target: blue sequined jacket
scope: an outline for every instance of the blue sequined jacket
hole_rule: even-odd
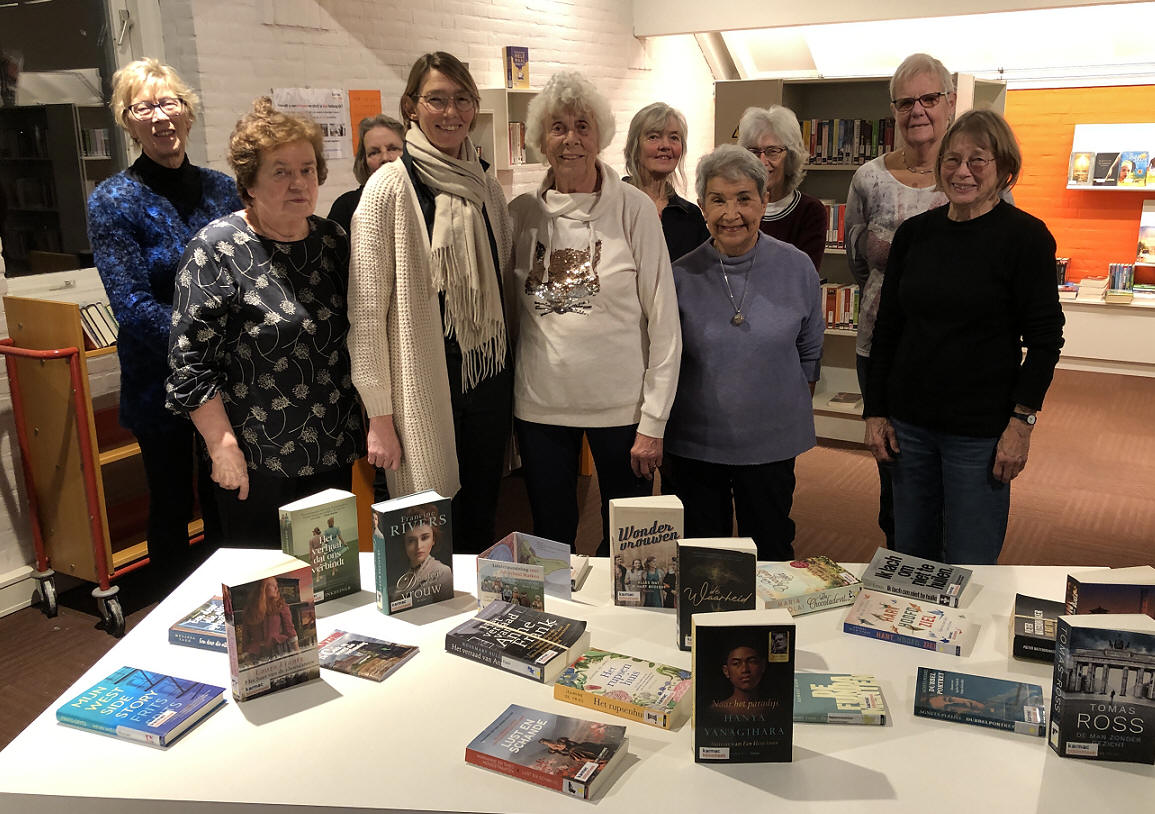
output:
[[[135,432],[156,432],[187,424],[187,419],[166,411],[164,384],[170,370],[167,358],[175,275],[187,242],[209,222],[242,208],[234,180],[220,172],[200,167],[203,185],[202,200],[185,222],[170,202],[125,171],[100,183],[88,201],[89,238],[99,273],[119,325],[118,350],[121,369],[120,423]]]

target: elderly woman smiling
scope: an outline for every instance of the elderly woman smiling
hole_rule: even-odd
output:
[[[508,292],[516,299],[517,341],[514,414],[536,535],[573,544],[577,526],[576,484],[579,449],[584,434],[593,454],[602,499],[603,547],[607,547],[607,500],[650,493],[649,480],[662,459],[662,436],[677,382],[680,346],[676,298],[665,241],[653,202],[598,159],[598,153],[613,139],[614,122],[607,100],[579,73],[554,74],[528,110],[527,141],[540,149],[551,167],[538,191],[519,196],[510,207],[514,230],[514,269]]]
[[[673,265],[684,342],[680,379],[666,434],[666,458],[673,472],[676,492],[684,504],[686,537],[728,537],[733,527],[731,505],[736,510],[739,535],[754,538],[760,560],[793,560],[794,524],[790,517],[795,482],[794,457],[816,445],[811,399],[813,384],[818,378],[824,328],[818,293],[819,279],[810,259],[798,249],[761,233],[758,226],[768,198],[766,171],[761,162],[740,146],[724,145],[700,160],[696,176],[697,196],[713,239]]]

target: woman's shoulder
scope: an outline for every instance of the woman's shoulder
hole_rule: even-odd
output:
[[[100,182],[90,195],[88,205],[94,211],[111,207],[123,207],[129,205],[135,206],[142,196],[149,193],[148,188],[126,171],[121,171]],[[144,215],[143,211],[138,214]]]
[[[231,212],[211,221],[199,230],[190,241],[190,244],[198,242],[214,248],[223,242],[225,245],[241,243],[253,233],[245,220],[242,212]]]

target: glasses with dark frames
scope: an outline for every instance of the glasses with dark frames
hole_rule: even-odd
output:
[[[171,117],[178,114],[183,108],[184,103],[182,99],[171,97],[164,97],[153,102],[143,101],[132,104],[127,108],[133,117],[143,121],[152,118],[155,110],[159,109],[166,115]]]
[[[470,94],[461,93],[450,97],[439,95],[419,95],[414,97],[424,101],[429,108],[435,112],[441,113],[445,111],[451,103],[456,110],[463,113],[469,112],[475,109],[476,102]]]
[[[769,159],[775,159],[787,152],[787,148],[780,146],[769,146],[764,148],[752,147],[748,147],[747,150],[756,157],[760,158],[764,156]]]
[[[947,95],[945,92],[938,92],[924,94],[917,97],[904,97],[890,100],[898,112],[906,113],[912,110],[916,102],[922,105],[923,109],[929,109],[935,107],[939,102],[941,98]]]
[[[941,163],[942,170],[955,171],[965,162],[971,173],[977,173],[985,170],[987,166],[994,164],[996,160],[992,158],[974,157],[968,159],[964,162],[960,157],[956,156],[948,156],[943,159]]]

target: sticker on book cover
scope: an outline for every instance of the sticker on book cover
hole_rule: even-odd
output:
[[[395,611],[407,609],[413,607],[413,601],[411,594],[389,602],[390,611]]]
[[[1042,707],[1037,705],[1030,705],[1024,707],[1023,711],[1024,715],[1024,719],[1027,723],[1034,724],[1040,724],[1043,718]]]
[[[556,650],[548,650],[543,653],[535,660],[535,664],[545,664],[553,660],[560,652]]]
[[[598,772],[599,764],[597,761],[587,761],[574,775],[574,780],[581,782],[586,782]]]
[[[789,661],[790,657],[790,635],[789,631],[783,630],[773,631],[770,635],[770,642],[769,653],[767,661],[771,663],[785,663]]]
[[[501,668],[511,672],[525,675],[536,680],[540,680],[542,675],[541,668],[537,666],[523,663],[518,660],[503,655],[501,658]]]
[[[729,747],[699,747],[699,760],[728,760],[730,757],[730,751]]]
[[[583,799],[587,799],[588,787],[580,784],[571,779],[565,779],[565,791],[569,794]]]
[[[627,606],[642,606],[642,595],[640,591],[618,591],[616,595],[618,605]]]
[[[1065,754],[1069,756],[1081,756],[1098,757],[1099,744],[1092,742],[1088,743],[1068,742],[1065,748]]]
[[[643,713],[643,719],[645,723],[660,727],[665,725],[665,713],[661,713],[653,710],[645,710]]]

